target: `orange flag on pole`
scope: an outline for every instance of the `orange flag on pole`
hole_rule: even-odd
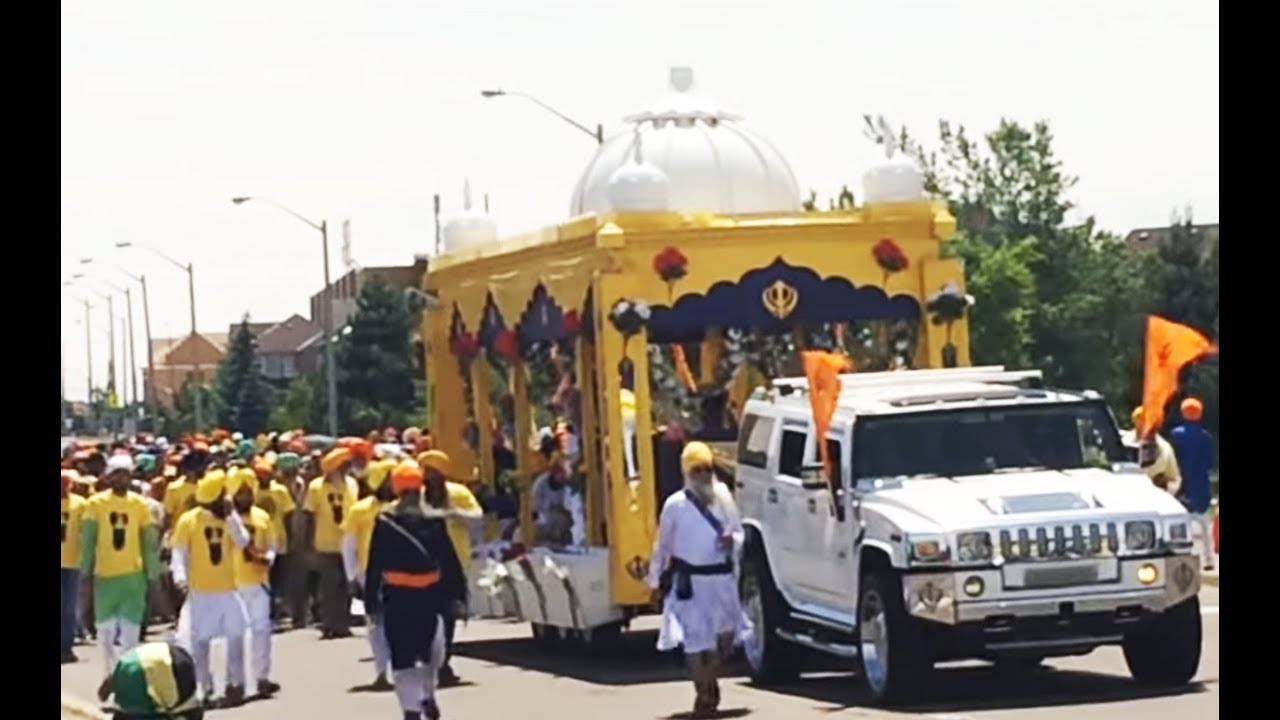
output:
[[[1139,436],[1147,438],[1163,423],[1165,405],[1177,390],[1179,373],[1184,366],[1218,350],[1213,343],[1193,328],[1151,314],[1147,320],[1147,325],[1143,385],[1143,411]]]
[[[831,485],[835,480],[831,475],[831,461],[825,439],[835,412],[842,388],[839,373],[853,368],[848,356],[824,351],[803,351],[801,355],[808,384],[808,390],[817,433],[818,448],[828,482]]]

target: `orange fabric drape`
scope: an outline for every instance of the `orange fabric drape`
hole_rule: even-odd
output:
[[[833,481],[831,470],[831,459],[828,452],[826,437],[837,406],[842,387],[839,374],[850,367],[847,356],[823,351],[803,351],[801,354],[805,373],[808,383],[808,390],[817,433],[818,446],[825,474],[830,485]]]
[[[683,346],[677,343],[671,345],[674,363],[677,374],[680,379],[689,391],[696,394],[697,390],[697,384],[690,370]]]
[[[1177,390],[1179,372],[1185,365],[1217,350],[1213,343],[1193,328],[1151,314],[1147,320],[1146,340],[1143,385],[1143,411],[1139,436],[1148,438],[1164,421],[1165,405]]]

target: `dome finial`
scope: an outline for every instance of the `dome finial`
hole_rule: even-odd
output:
[[[672,90],[679,93],[687,93],[692,89],[694,82],[693,70],[689,67],[685,66],[672,67],[669,75],[670,83]]]
[[[633,162],[638,165],[643,164],[641,125],[637,124],[634,129],[634,138],[633,145],[634,149],[633,156]]]
[[[468,178],[464,178],[464,187],[463,191],[464,197],[464,210],[469,212],[472,208],[472,200],[470,183]]]

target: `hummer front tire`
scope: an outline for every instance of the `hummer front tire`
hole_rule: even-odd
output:
[[[747,546],[740,577],[740,592],[745,610],[755,624],[752,645],[743,649],[752,683],[761,686],[774,685],[796,679],[800,675],[796,649],[776,634],[786,611],[773,579],[762,548],[754,544]]]
[[[1193,597],[1165,611],[1123,640],[1123,653],[1132,677],[1140,684],[1171,687],[1186,685],[1193,679],[1198,669],[1202,646],[1202,623],[1199,597]]]

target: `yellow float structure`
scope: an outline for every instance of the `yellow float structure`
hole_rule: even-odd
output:
[[[445,227],[445,252],[431,263],[424,288],[440,301],[426,316],[430,426],[437,443],[482,484],[495,483],[495,467],[496,397],[510,392],[509,423],[521,504],[519,537],[532,546],[530,487],[546,463],[535,451],[535,418],[548,398],[530,396],[530,358],[553,345],[572,358],[580,426],[585,532],[575,547],[534,547],[520,559],[487,565],[491,584],[509,586],[517,599],[513,611],[538,627],[585,634],[619,626],[650,606],[651,592],[645,581],[663,495],[680,484],[663,463],[665,420],[656,417],[650,358],[663,358],[662,348],[688,349],[698,360],[680,368],[698,386],[723,383],[727,336],[787,333],[794,351],[819,336],[854,349],[890,339],[888,327],[911,329],[895,347],[895,365],[918,368],[968,365],[968,337],[964,314],[938,312],[948,298],[965,298],[962,267],[942,251],[956,224],[944,204],[926,197],[920,173],[906,163],[891,161],[864,174],[862,204],[845,202],[830,211],[805,210],[795,178],[781,155],[733,116],[703,102],[693,93],[691,71],[673,69],[670,94],[648,110],[627,119],[631,127],[604,142],[574,191],[571,220],[531,234],[499,241],[493,221],[471,209]],[[494,357],[500,356],[507,388],[495,388]],[[869,328],[860,335],[845,337],[854,326]]]

